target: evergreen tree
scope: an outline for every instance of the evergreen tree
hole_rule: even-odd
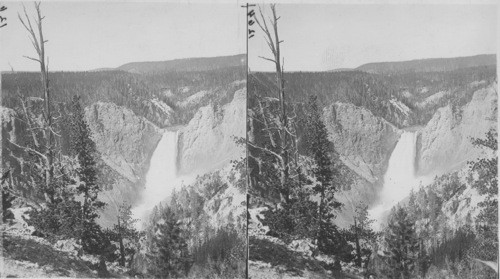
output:
[[[170,208],[166,207],[161,213],[161,217],[156,223],[153,228],[152,235],[152,242],[149,248],[149,253],[148,257],[150,261],[148,272],[156,278],[178,278],[182,276],[186,276],[192,262],[191,258],[189,254],[187,244],[185,239],[178,219]]]
[[[334,217],[333,211],[339,209],[342,204],[335,200],[334,194],[338,190],[339,184],[338,177],[340,173],[338,167],[332,159],[330,154],[334,154],[332,144],[328,139],[326,127],[323,122],[321,116],[317,103],[317,96],[310,96],[307,109],[306,122],[306,130],[307,152],[314,162],[313,173],[317,183],[313,188],[313,193],[319,196],[319,200],[317,216],[317,220],[318,232],[316,238],[319,250],[326,251],[326,239],[328,236],[327,230],[330,230],[331,224]]]
[[[358,267],[362,267],[363,259],[365,259],[365,268],[368,264],[368,261],[372,252],[371,242],[375,241],[376,235],[370,226],[373,220],[369,219],[367,210],[368,206],[362,204],[357,206],[355,210],[354,223],[349,230],[353,240],[355,244],[356,255],[355,262]]]
[[[113,232],[114,232],[115,238],[119,243],[120,247],[120,257],[119,262],[121,266],[125,266],[126,256],[132,257],[136,250],[135,244],[137,244],[139,240],[140,234],[134,226],[138,220],[132,218],[131,206],[125,202],[119,207],[119,214],[117,217],[117,224],[115,224]]]
[[[485,196],[485,200],[478,204],[481,209],[476,221],[477,237],[477,245],[475,248],[474,256],[482,260],[494,261],[498,261],[498,164],[497,149],[498,145],[497,140],[497,132],[491,129],[486,135],[486,139],[476,139],[472,141],[474,145],[480,147],[485,148],[491,152],[491,156],[486,158],[482,158],[474,162],[469,162],[471,174],[469,178],[473,188],[477,189],[480,195]]]
[[[69,122],[70,127],[69,131],[70,135],[70,155],[76,156],[79,164],[76,170],[78,176],[77,181],[76,194],[81,195],[83,199],[82,210],[82,218],[84,230],[82,237],[82,243],[85,249],[89,250],[89,242],[91,238],[95,237],[94,232],[97,230],[95,221],[99,215],[98,211],[106,205],[98,199],[98,194],[102,189],[97,183],[98,176],[96,159],[97,153],[95,143],[92,141],[89,128],[85,120],[84,112],[80,104],[79,97],[75,95],[70,105],[71,111]]]
[[[427,253],[427,251],[423,241],[423,239],[420,239],[418,256],[417,259],[417,270],[418,274],[421,278],[425,278],[426,275],[431,263],[430,257]]]
[[[48,237],[63,236],[61,237],[69,238],[73,237],[80,238],[84,230],[82,221],[81,206],[79,202],[75,200],[75,197],[73,192],[66,188],[66,183],[62,186],[57,186],[61,191],[53,201],[54,202],[47,203],[42,209],[30,211],[30,218],[28,223],[34,226],[37,231]],[[56,183],[58,179],[54,179],[52,183]]]
[[[413,224],[404,208],[399,207],[394,210],[386,232],[385,233],[385,239],[388,257],[388,275],[392,278],[401,279],[412,278],[417,263],[418,243]]]

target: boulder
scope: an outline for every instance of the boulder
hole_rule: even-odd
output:
[[[79,245],[75,239],[65,239],[63,240],[58,240],[55,245],[55,248],[58,250],[69,253],[74,256],[78,256],[81,251],[82,247],[80,244]]]

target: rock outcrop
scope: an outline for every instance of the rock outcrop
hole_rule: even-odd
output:
[[[98,102],[85,109],[85,116],[98,150],[101,154],[103,159],[108,165],[125,178],[134,183],[138,182],[144,175],[148,168],[150,157],[161,137],[162,131],[153,124],[141,117],[135,115],[131,110],[109,103]]]
[[[5,142],[7,139],[14,142],[17,142],[17,139],[20,135],[20,128],[22,128],[20,125],[20,121],[17,117],[17,113],[12,109],[5,107],[0,106],[0,111],[2,135],[2,147],[5,147]]]
[[[366,180],[372,183],[376,182],[385,172],[390,155],[400,137],[401,131],[393,125],[381,118],[374,116],[369,110],[346,103],[336,103],[325,108],[323,113],[326,126],[329,134],[329,138],[334,144],[336,150],[340,155],[346,165]]]
[[[325,108],[323,112],[324,121],[328,131],[329,137],[344,164],[353,172],[353,183],[336,194],[336,198],[344,205],[341,212],[337,213],[336,224],[341,227],[347,227],[352,224],[356,207],[362,204],[369,205],[376,201],[379,190],[382,186],[382,178],[386,170],[391,153],[400,137],[401,131],[393,125],[382,118],[373,115],[369,110],[346,103],[336,103]]]
[[[103,161],[109,168],[106,175],[111,184],[105,190],[99,194],[100,199],[108,204],[100,216],[99,223],[106,227],[112,226],[116,220],[119,205],[126,201],[132,204],[136,202],[144,183],[144,179],[149,167],[150,158],[160,140],[163,131],[147,120],[134,114],[131,110],[109,103],[97,102],[85,109],[85,116],[94,141]]]
[[[430,176],[439,175],[463,167],[469,160],[473,160],[482,155],[484,151],[480,148],[474,147],[471,141],[472,138],[484,138],[487,131],[491,129],[496,129],[497,125],[497,96],[496,83],[475,92],[471,101],[463,107],[459,108],[449,105],[438,109],[432,118],[425,127],[419,133],[417,141],[417,175],[424,176]]]
[[[200,108],[188,124],[179,131],[178,146],[178,175],[182,175],[186,174],[193,175],[204,173],[221,168],[232,160],[237,159],[243,156],[245,151],[245,147],[236,144],[235,138],[245,137],[246,125],[246,89],[240,89],[234,93],[233,101],[221,107],[211,104]]]

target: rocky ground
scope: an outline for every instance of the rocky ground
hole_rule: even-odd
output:
[[[18,219],[21,214],[14,214],[16,218],[9,220],[0,226],[0,230],[3,240],[1,250],[0,273],[0,278],[49,278],[58,277],[81,278],[99,278],[103,277],[114,278],[125,278],[129,277],[124,270],[115,264],[107,264],[106,268],[101,264],[98,257],[80,253],[81,250],[74,240],[62,240],[55,242],[50,242],[43,238],[32,235],[33,228],[27,225],[23,219]]]
[[[350,278],[359,279],[363,278],[361,271],[349,266],[342,266],[342,272],[334,272],[329,270],[329,266],[333,266],[333,258],[323,255],[313,256],[313,246],[310,241],[306,239],[293,241],[287,244],[275,237],[268,235],[269,228],[262,224],[263,213],[266,209],[263,207],[259,208],[253,208],[249,210],[249,278],[253,279],[276,278],[336,278]]]

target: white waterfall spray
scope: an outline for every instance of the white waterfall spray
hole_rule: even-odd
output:
[[[134,208],[133,211],[134,218],[142,219],[153,207],[166,199],[172,192],[180,182],[177,176],[177,149],[178,131],[169,131],[165,131],[152,156],[150,162],[149,169],[146,175],[146,181],[140,205]]]
[[[388,215],[391,208],[410,194],[411,190],[417,188],[423,180],[415,176],[415,167],[416,145],[417,133],[413,132],[403,132],[397,144],[390,157],[387,170],[384,176],[384,183],[383,188],[379,196],[379,203],[373,208],[369,212],[371,218],[375,219],[375,229],[379,230],[382,223],[384,223],[384,218]]]

